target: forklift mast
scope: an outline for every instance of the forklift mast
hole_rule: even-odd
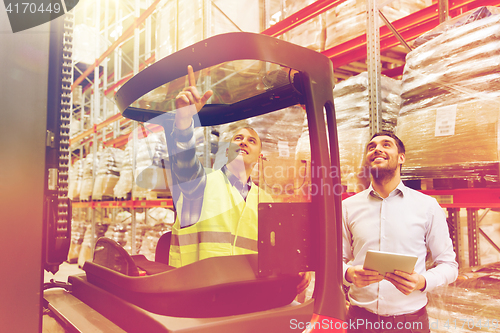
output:
[[[42,332],[43,270],[56,272],[62,262],[66,261],[70,243],[71,205],[67,197],[69,158],[70,101],[72,36],[72,12],[51,21],[18,33],[12,33],[7,12],[1,8],[0,13],[0,59],[3,65],[0,71],[1,128],[2,148],[0,152],[0,191],[1,195],[0,204],[2,230],[0,234],[0,256],[4,274],[1,280],[0,295],[3,305],[0,312],[0,321],[4,332]]]

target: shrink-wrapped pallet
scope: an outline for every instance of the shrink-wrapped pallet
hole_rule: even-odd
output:
[[[132,187],[134,181],[133,174],[133,169],[132,165],[133,161],[132,158],[133,150],[131,145],[127,145],[123,152],[122,169],[121,167],[119,179],[115,186],[113,190],[114,196],[117,199],[126,199],[130,198]]]
[[[320,14],[290,30],[284,34],[284,39],[292,43],[320,52],[325,49],[326,30],[325,18],[325,14]],[[294,14],[303,8],[315,2],[315,0],[302,0],[298,1],[294,0],[286,0],[284,6],[284,18],[288,17],[293,14]]]
[[[498,182],[499,140],[500,100],[471,101],[437,108],[430,107],[418,112],[410,112],[399,118],[397,134],[406,145],[406,160],[403,166],[403,172],[404,178],[411,179],[436,178],[462,178],[477,179],[483,177],[485,181],[494,183]]]
[[[104,234],[104,237],[108,238],[113,240],[130,252],[130,232],[132,221],[132,214],[127,211],[122,211],[115,215]],[[143,222],[140,217],[141,213],[136,213],[136,221],[135,221],[137,229],[140,230],[140,226]],[[138,238],[140,243],[140,233]],[[128,243],[128,248],[126,247]]]
[[[223,125],[220,126],[220,142],[219,147],[214,165],[215,170],[223,166],[227,161],[225,154],[229,143],[237,130],[243,127],[251,127],[257,132],[262,142],[262,153],[264,158],[255,166],[251,176],[253,181],[260,186],[260,188],[270,193],[275,201],[286,201],[293,200],[296,173],[295,164],[295,154],[297,143],[302,131],[302,127],[304,122],[305,112],[300,106],[294,106],[267,114]]]
[[[155,261],[155,253],[157,244],[159,239],[165,232],[170,231],[175,219],[175,213],[170,209],[163,208],[157,207],[148,210],[148,217],[145,223],[144,229],[144,233],[140,249],[139,254],[143,254],[148,260]]]
[[[170,0],[164,0],[158,5],[157,24],[157,55],[157,61],[166,56],[195,43],[203,39],[203,0],[186,0],[182,1]],[[188,19],[178,19],[180,18],[190,18]]]
[[[295,168],[296,172],[294,186],[294,191],[297,201],[310,201],[311,167],[311,154],[309,134],[307,119],[304,119],[300,136],[297,142],[295,153]]]
[[[157,7],[157,52],[156,61],[175,52],[202,40],[208,36],[212,36],[224,33],[240,31],[256,32],[260,32],[259,19],[259,0],[241,0],[237,1],[229,0],[213,0],[208,3],[209,8],[204,8],[204,0],[163,0]],[[210,14],[209,25],[207,24],[207,18],[205,13]]]
[[[363,0],[348,0],[327,11],[325,15],[326,25],[326,43],[325,48],[327,49],[351,39],[356,36],[366,33],[367,11],[367,1]],[[385,2],[383,7],[378,8],[390,22],[392,22],[424,8],[430,5],[431,1],[417,0],[396,0],[398,1]],[[379,27],[384,25],[383,20],[379,18]]]
[[[122,224],[124,228],[124,233],[122,234],[124,243],[123,247],[126,251],[132,255],[139,254],[140,249],[142,245],[143,237],[146,229],[145,218],[145,212],[139,212],[141,213],[135,212],[135,235],[133,235],[132,230],[132,223],[128,222]],[[132,237],[134,237],[135,243],[135,251],[132,247],[133,242]]]
[[[200,41],[206,36],[213,36],[224,33],[240,31],[257,32],[261,31],[259,16],[259,0],[216,0],[209,3],[209,8],[204,8],[204,0],[187,0],[183,1],[171,0],[164,0],[158,5],[157,28],[157,42],[156,61],[186,47]],[[234,101],[261,83],[258,76],[245,69],[261,65],[256,61],[241,60],[241,61],[228,62],[218,66],[214,66],[204,73],[203,79],[196,83],[199,91],[205,91],[209,85],[216,89],[216,93],[212,98],[212,103],[225,103],[229,100]],[[175,97],[186,85],[184,78],[168,83],[147,95],[149,105],[156,104],[156,110],[168,110],[173,109],[173,101]],[[208,13],[210,17],[210,25],[206,24],[204,13]],[[182,19],[189,16],[188,20]],[[245,8],[244,12],[240,8]],[[231,76],[231,80],[227,79]]]
[[[92,227],[91,223],[87,223],[86,229],[81,247],[78,258],[78,265],[83,268],[85,261],[92,259]],[[109,225],[104,223],[96,222],[95,224],[95,228],[94,241],[97,241],[97,239],[104,236],[107,229]]]
[[[142,244],[140,249],[139,254],[143,254],[147,259],[153,261],[155,260],[156,248],[159,240],[161,236],[167,232],[172,230],[171,224],[163,223],[158,223],[157,225],[151,226],[146,227],[143,238]]]
[[[164,131],[154,133],[149,133],[141,138],[137,140],[137,145],[135,151],[136,157],[135,181],[133,185],[133,197],[141,199],[149,198],[154,199],[161,195],[162,197],[170,196],[170,190],[168,186],[168,180],[170,177],[170,166],[168,160],[168,155]],[[131,140],[128,144],[132,144]]]
[[[126,234],[129,228],[131,221],[130,217],[127,221],[117,222],[110,224],[106,231],[104,235],[104,237],[111,239],[117,242],[120,246],[124,247],[127,243]]]
[[[404,178],[460,178],[479,179],[498,184],[499,140],[500,76],[498,70],[500,63],[500,16],[497,8],[483,7],[464,14],[426,34],[416,41],[417,48],[408,54],[403,77],[402,94],[403,101],[399,116],[397,133],[407,147],[406,161],[403,168]]]
[[[86,24],[76,24],[73,31],[75,37],[73,47],[73,58],[75,61],[75,63],[92,64],[95,62],[96,54],[103,54],[106,50],[106,42],[104,38],[100,34],[97,28],[95,28]],[[95,41],[99,38],[101,42],[98,44],[97,45]],[[99,50],[95,47],[99,44]]]
[[[78,221],[72,220],[71,225],[71,240],[70,247],[68,253],[68,263],[77,263],[84,238],[84,237],[88,222],[82,221]]]
[[[93,191],[92,198],[94,200],[99,200],[114,199],[114,188],[120,177],[120,172],[122,165],[124,152],[120,149],[108,147],[107,146],[101,154]]]
[[[205,131],[205,127],[197,127],[194,131],[195,140],[196,144],[196,155],[204,167],[208,167],[208,168],[212,167],[215,160],[216,153],[218,149],[219,139],[219,133],[215,127],[209,127],[208,129],[210,140],[209,155],[210,157],[209,162],[207,165],[205,156],[207,148],[206,149]]]
[[[72,201],[78,201],[80,198],[80,194],[82,185],[83,175],[83,164],[82,160],[76,160],[70,169],[69,179],[68,196]]]
[[[90,201],[92,195],[93,187],[93,181],[94,183],[93,176],[94,160],[94,156],[92,153],[87,155],[83,162],[83,167],[82,184],[80,194],[80,201]],[[100,157],[100,151],[96,155],[96,165],[98,165]]]
[[[500,328],[500,288],[497,287],[500,282],[500,263],[497,263],[476,267],[469,269],[461,269],[457,281],[445,287],[438,287],[428,294],[429,301],[427,305],[427,309],[430,323],[430,327],[433,332],[469,332],[473,331],[488,332],[497,332]]]
[[[346,186],[348,192],[358,192],[364,189],[368,175],[363,174],[364,170],[362,167],[364,162],[365,148],[370,136],[369,119],[370,115],[369,106],[368,76],[366,72],[350,78],[336,85],[333,92],[338,133],[340,160],[340,171],[342,184]],[[400,103],[400,82],[391,78],[381,75],[381,102],[382,130],[388,130],[392,131],[395,129]]]

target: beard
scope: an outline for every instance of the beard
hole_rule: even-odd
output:
[[[384,167],[377,167],[369,166],[370,170],[370,173],[373,178],[374,179],[378,181],[389,180],[393,178],[396,174],[397,169],[400,167],[398,163],[393,163],[393,161],[389,161],[388,165]]]

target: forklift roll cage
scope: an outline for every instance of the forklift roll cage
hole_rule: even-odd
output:
[[[339,156],[336,123],[333,99],[333,67],[331,61],[320,53],[271,37],[259,34],[238,32],[219,35],[204,40],[164,58],[140,72],[122,86],[115,96],[116,105],[125,117],[142,122],[156,123],[161,118],[160,125],[164,126],[168,142],[168,127],[172,126],[174,114],[163,110],[142,109],[131,105],[143,96],[166,83],[187,76],[186,67],[191,64],[195,72],[230,61],[243,60],[255,60],[268,62],[295,70],[293,77],[279,86],[268,89],[262,93],[231,104],[206,104],[199,112],[199,122],[194,126],[207,126],[224,124],[264,114],[298,104],[304,105],[308,122],[311,156],[311,165],[325,167],[327,171],[339,167]],[[232,319],[225,317],[217,319],[205,318],[200,321],[200,332],[221,332],[228,328],[227,321],[240,320],[242,326],[252,322],[272,326],[272,332],[290,331],[298,328],[298,312],[309,313],[310,328],[344,331],[341,327],[345,317],[345,298],[342,288],[342,274],[341,193],[329,190],[311,196],[311,202],[301,203],[287,203],[259,204],[259,242],[258,269],[260,279],[276,278],[276,274],[294,274],[307,268],[315,271],[315,290],[312,300],[299,306],[287,306],[267,311],[243,314]],[[286,230],[293,245],[270,247],[260,238],[271,230],[278,232],[272,221],[288,212],[299,212],[288,216],[293,231]],[[318,173],[312,173],[311,184],[317,188],[340,189],[340,176],[336,173]],[[295,246],[304,239],[307,234],[308,253],[302,256],[291,256]],[[102,269],[92,264],[87,272],[88,280],[96,279],[100,281],[101,277],[89,279],[89,274]],[[79,281],[73,278],[73,289],[77,298]],[[271,323],[278,318],[281,326],[287,321],[286,327],[277,327]],[[124,277],[124,281],[140,281],[141,277]],[[92,287],[98,293],[105,283]],[[103,295],[108,298],[117,298],[103,290]],[[138,305],[129,305],[124,301],[122,308]],[[113,276],[114,272],[106,272],[107,276]],[[209,258],[213,261],[219,258]]]

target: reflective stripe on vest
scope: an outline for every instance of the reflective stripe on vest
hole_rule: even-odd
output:
[[[191,245],[201,243],[224,243],[233,244],[238,247],[249,250],[257,252],[258,250],[258,241],[253,239],[247,238],[242,236],[238,236],[235,243],[236,236],[228,232],[201,231],[196,233],[182,235],[174,234],[171,239],[171,244],[175,246],[187,245]]]
[[[228,181],[224,174],[220,170],[213,172],[207,173],[207,181],[204,194],[203,205],[199,221],[193,225],[181,229],[178,217],[172,229],[172,237],[169,262],[171,266],[178,267],[209,257],[242,254],[249,254],[258,252],[257,214],[259,198],[259,191],[263,202],[272,202],[272,198],[262,190],[260,192],[256,185],[252,185],[245,202],[238,191]],[[176,206],[178,210],[177,217],[181,216],[182,200],[182,195]]]

